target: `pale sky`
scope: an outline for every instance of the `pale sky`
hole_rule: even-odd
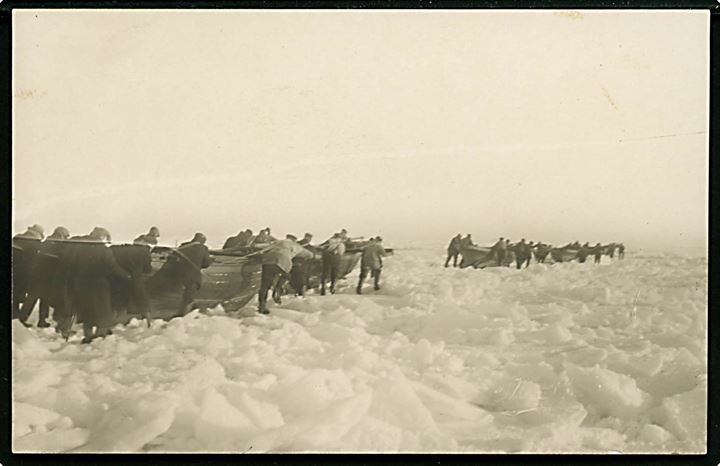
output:
[[[516,11],[86,11],[14,10],[14,232],[38,222],[48,230],[63,224],[74,234],[88,233],[96,224],[110,229],[115,241],[127,241],[157,224],[164,245],[188,239],[197,231],[205,232],[214,247],[242,229],[270,226],[276,236],[314,232],[319,242],[344,226],[353,235],[382,235],[389,246],[445,245],[454,233],[472,233],[477,243],[488,244],[499,236],[555,243],[624,241],[630,248],[704,247],[707,234],[709,15],[703,11],[590,12]]]

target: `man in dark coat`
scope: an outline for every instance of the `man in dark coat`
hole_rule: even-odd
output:
[[[41,242],[44,236],[44,231],[40,225],[35,224],[27,228],[24,233],[16,235],[12,240],[12,307],[12,318],[22,318],[20,307],[26,297],[31,280],[32,270],[36,257],[41,246]]]
[[[498,266],[502,266],[504,262],[506,254],[508,244],[506,240],[501,236],[498,241],[491,248],[494,257],[496,261]]]
[[[594,257],[594,263],[598,265],[601,261],[602,251],[603,253],[603,248],[601,244],[597,243],[593,249],[591,251]]]
[[[69,236],[68,230],[60,225],[53,232],[40,246],[31,271],[31,275],[26,296],[23,302],[19,318],[25,324],[39,299],[39,314],[38,327],[43,328],[51,326],[47,321],[49,314],[53,279],[58,263],[60,254],[64,246],[64,242]]]
[[[578,262],[583,263],[585,262],[588,256],[591,252],[591,247],[590,249],[589,243],[586,242],[585,244],[580,247],[580,249],[577,254]]]
[[[155,226],[150,228],[148,233],[139,236],[133,241],[140,241],[147,244],[152,245],[157,245],[158,241],[157,239],[160,237],[159,229]]]
[[[531,250],[528,244],[526,243],[523,237],[520,242],[515,245],[514,248],[516,264],[516,268],[520,269],[525,262],[529,262],[528,257],[531,257]]]
[[[537,244],[536,251],[536,258],[538,263],[544,263],[552,247],[541,242]]]
[[[126,309],[128,314],[141,315],[150,327],[149,310],[149,301],[145,286],[144,274],[152,273],[151,258],[151,246],[142,239],[136,239],[133,244],[117,245],[112,246],[111,250],[117,262],[131,277],[129,281],[121,280],[114,280],[112,284],[113,294],[113,306],[116,311]]]
[[[620,259],[624,259],[625,249],[625,247],[623,243],[620,243],[618,246],[618,258]]]
[[[236,235],[228,238],[223,245],[222,249],[227,250],[237,249],[247,247],[251,240],[253,235],[251,229],[247,229],[240,232]]]
[[[105,244],[110,241],[110,233],[103,228],[97,227],[91,233],[86,242],[78,244],[74,262],[74,271],[71,277],[70,287],[73,305],[80,319],[82,319],[84,337],[81,343],[90,343],[93,339],[111,334],[111,328],[115,325],[111,304],[111,280],[115,278],[127,280],[131,278],[127,271],[118,265],[111,251]]]
[[[181,316],[191,310],[194,297],[201,287],[202,281],[202,269],[209,267],[212,261],[208,248],[205,244],[207,239],[205,235],[201,233],[196,233],[190,241],[181,244],[172,254],[169,260],[174,260],[177,265],[177,276],[184,287],[184,290],[181,303]]]
[[[458,235],[452,238],[448,246],[447,251],[447,258],[444,266],[448,268],[451,257],[453,260],[453,267],[457,267],[457,263],[458,257],[461,251],[461,246],[462,236],[458,232]]]

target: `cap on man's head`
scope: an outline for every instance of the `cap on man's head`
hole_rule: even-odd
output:
[[[304,236],[307,237],[311,238],[313,235],[310,233],[305,233]]]
[[[193,242],[204,243],[205,243],[207,239],[205,235],[203,233],[197,232],[199,233],[196,233],[191,241]]]
[[[291,239],[289,240],[296,241],[297,239],[298,238],[294,235],[290,234],[286,234],[286,239]]]
[[[151,227],[148,233],[149,236],[153,236],[158,237],[160,236],[159,230],[157,227],[153,226],[154,227]]]
[[[89,236],[93,239],[95,239],[101,241],[111,241],[111,237],[110,233],[107,229],[100,227],[95,227],[91,232]]]
[[[376,236],[375,239],[375,241],[380,242],[382,242],[382,238],[380,236]]]
[[[69,232],[66,227],[60,226],[59,226],[54,229],[52,235],[54,238],[58,238],[66,239],[70,236]]]
[[[35,224],[28,227],[28,230],[30,230],[40,234],[41,237],[44,237],[44,230],[41,225]]]

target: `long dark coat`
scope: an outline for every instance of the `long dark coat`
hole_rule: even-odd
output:
[[[129,280],[130,276],[125,270],[118,265],[110,249],[102,243],[90,244],[85,243],[72,246],[76,249],[70,283],[73,305],[84,324],[105,328],[111,328],[115,323],[110,301],[111,281],[114,278]]]
[[[12,240],[12,298],[15,309],[24,299],[31,281],[32,271],[38,251],[42,243],[39,239],[25,237],[22,235],[16,235]],[[17,312],[18,308],[13,310]]]
[[[150,309],[143,276],[152,272],[150,248],[143,245],[115,245],[110,248],[116,261],[131,277],[129,281],[115,278],[112,282],[112,300],[113,310],[127,309],[129,313],[143,315]]]

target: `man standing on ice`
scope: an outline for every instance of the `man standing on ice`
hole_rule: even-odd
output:
[[[600,243],[597,243],[593,249],[592,248],[592,253],[594,256],[594,262],[595,264],[599,264],[601,262],[601,258],[603,250],[603,249]]]
[[[25,324],[39,299],[39,314],[38,327],[45,328],[50,326],[48,321],[51,297],[51,289],[53,278],[63,246],[62,242],[70,236],[66,228],[59,226],[53,232],[40,246],[31,273],[27,294],[22,306],[20,320]]]
[[[381,289],[379,284],[382,267],[382,259],[386,254],[382,242],[382,238],[378,236],[377,238],[371,239],[368,245],[364,247],[362,254],[360,275],[358,285],[356,290],[357,294],[362,294],[362,285],[369,272],[374,281],[374,290],[377,291]]]
[[[340,233],[335,233],[327,242],[322,254],[321,290],[321,295],[325,296],[325,284],[327,279],[330,278],[330,293],[335,294],[335,284],[342,256],[345,252],[346,248],[344,241]]]
[[[453,237],[450,242],[447,249],[447,258],[444,266],[446,269],[449,265],[449,262],[452,257],[453,261],[453,267],[457,267],[457,263],[458,257],[461,251],[461,246],[462,236],[458,232],[457,236]]]
[[[529,257],[531,256],[531,252],[530,248],[523,237],[520,242],[514,246],[515,257],[516,261],[516,268],[520,269],[525,262],[529,262]]]
[[[27,228],[24,233],[16,235],[12,240],[12,307],[12,318],[20,318],[20,308],[21,304],[25,299],[31,279],[31,272],[43,238],[44,238],[44,229],[39,225],[35,224]]]
[[[111,305],[111,279],[115,277],[122,280],[131,280],[128,272],[118,265],[106,243],[110,241],[110,233],[104,228],[96,227],[87,238],[85,243],[79,244],[76,253],[70,287],[73,305],[77,312],[78,318],[82,320],[84,337],[81,343],[90,343],[93,339],[111,334],[111,329],[115,323]]]
[[[310,259],[314,257],[313,253],[307,250],[296,242],[296,237],[292,235],[287,235],[286,239],[273,243],[271,247],[262,254],[262,265],[261,284],[258,296],[259,305],[258,312],[262,314],[269,314],[267,307],[267,297],[268,293],[276,279],[288,275],[292,267],[293,258]]]
[[[151,258],[151,245],[145,241],[147,235],[142,235],[135,240],[132,245],[127,244],[110,246],[116,261],[132,276],[130,281],[121,281],[117,280],[113,282],[113,288],[115,300],[114,308],[126,309],[129,314],[138,314],[145,318],[150,327],[149,312],[149,302],[145,285],[144,274],[152,273]]]
[[[618,246],[618,258],[620,259],[624,259],[625,247],[623,243],[620,243]]]
[[[498,266],[502,266],[505,258],[507,247],[507,241],[501,236],[498,241],[491,247],[493,254]]]

